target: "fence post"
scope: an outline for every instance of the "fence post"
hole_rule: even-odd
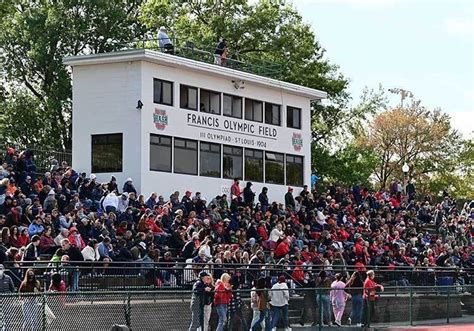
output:
[[[131,330],[131,296],[130,292],[127,292],[127,300],[125,310],[125,319],[127,327]]]
[[[47,330],[47,326],[46,309],[46,294],[44,293],[43,292],[42,297],[41,312],[42,330],[42,331],[46,331]]]
[[[413,326],[413,292],[412,287],[410,287],[409,298],[409,316],[410,326]]]
[[[447,295],[447,324],[451,323],[450,322],[450,287],[448,287],[447,290],[448,290]]]
[[[321,290],[317,288],[318,307],[319,311],[319,331],[322,331],[323,321],[323,312],[322,301],[322,297]]]

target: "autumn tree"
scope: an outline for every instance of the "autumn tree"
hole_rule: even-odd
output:
[[[367,132],[359,140],[360,144],[372,148],[378,157],[374,173],[378,180],[381,188],[385,188],[390,178],[402,178],[402,165],[406,162],[410,167],[410,177],[419,179],[423,176],[431,176],[437,173],[452,171],[452,157],[459,154],[461,143],[460,135],[451,128],[450,117],[439,110],[428,111],[418,103],[414,103],[406,108],[396,108],[385,111],[375,116],[369,124]]]

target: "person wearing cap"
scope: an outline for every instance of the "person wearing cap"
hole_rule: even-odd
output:
[[[161,51],[168,54],[173,54],[174,52],[174,47],[169,37],[168,37],[166,28],[162,25],[159,29],[157,37],[158,39],[158,45]]]
[[[287,285],[285,276],[281,274],[278,278],[278,282],[273,285],[270,292],[271,318],[271,330],[276,331],[276,328],[281,315],[283,319],[283,325],[286,331],[290,331],[288,315],[289,290]]]
[[[293,195],[293,189],[292,187],[288,187],[288,190],[284,197],[285,203],[285,207],[290,210],[293,211],[295,210],[295,201]]]
[[[375,273],[372,269],[367,272],[367,277],[365,281],[364,280],[363,291],[363,326],[370,327],[371,322],[374,318],[375,310],[375,305],[377,290],[384,291],[383,285],[378,284],[374,281],[375,277]]]
[[[209,321],[210,317],[212,308],[213,296],[212,290],[213,290],[212,282],[212,278],[208,272],[202,270],[199,274],[199,279],[195,282],[193,286],[190,307],[192,315],[191,322],[190,326],[188,330],[193,331],[200,329],[204,331],[208,331]]]

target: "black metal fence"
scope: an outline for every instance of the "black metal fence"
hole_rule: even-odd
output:
[[[441,293],[436,295],[430,294],[433,289],[429,287],[412,287],[406,295],[393,296],[392,292],[397,288],[385,288],[384,292],[379,291],[375,300],[362,299],[355,291],[357,289],[302,288],[296,291],[281,289],[254,291],[253,299],[259,294],[267,293],[270,304],[259,307],[252,298],[251,290],[246,289],[238,290],[242,301],[232,309],[228,306],[224,319],[225,330],[247,330],[253,325],[259,324],[256,329],[269,330],[264,326],[312,326],[320,329],[338,320],[342,324],[371,324],[372,326],[421,325],[427,321],[439,323],[449,323],[456,318],[463,318],[465,322],[472,320],[474,303],[473,296],[469,294],[456,294],[454,287],[441,287]],[[66,293],[50,292],[27,294],[0,294],[0,330],[112,330],[115,324],[122,330],[188,330],[194,313],[198,319],[198,325],[208,322],[208,330],[215,330],[219,320],[216,305],[205,306],[192,300],[192,291],[157,291],[127,292],[123,291],[109,292],[86,292]],[[287,292],[283,296],[290,296],[286,307],[272,305],[272,300],[282,291]],[[335,294],[343,292],[342,301],[336,298]],[[263,313],[262,325],[255,318]],[[276,320],[276,309],[281,316]],[[232,295],[236,295],[236,289],[232,289]],[[339,307],[334,303],[340,302]]]

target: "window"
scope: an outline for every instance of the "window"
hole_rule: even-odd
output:
[[[245,181],[252,181],[263,182],[263,151],[256,150],[250,149],[245,149]]]
[[[265,152],[265,182],[275,184],[284,184],[284,158],[283,154],[276,153],[270,152]]]
[[[302,186],[303,184],[303,156],[286,155],[286,179],[287,185]]]
[[[197,110],[198,98],[198,90],[197,88],[183,85],[180,85],[180,107],[185,109],[196,110]]]
[[[281,125],[280,118],[280,105],[273,104],[269,103],[265,103],[265,123],[268,124],[277,125]]]
[[[221,178],[221,146],[218,144],[200,142],[200,175],[203,176],[214,177]]]
[[[242,152],[242,148],[227,146],[223,146],[223,165],[224,171],[223,169],[224,178],[242,178],[243,167]]]
[[[165,136],[150,134],[150,170],[155,171],[171,172],[172,166],[172,138]]]
[[[201,112],[205,112],[213,114],[219,114],[221,113],[220,108],[220,93],[201,89],[200,92],[200,110]]]
[[[258,122],[262,122],[263,120],[263,115],[262,111],[263,107],[263,103],[259,101],[249,99],[245,99],[245,119]]]
[[[116,172],[122,172],[123,138],[123,133],[119,133],[115,134],[109,134],[91,135],[91,149],[92,153],[91,162],[91,172],[95,173]]]
[[[173,106],[173,83],[168,81],[157,79],[155,77],[154,82],[154,94],[153,98],[154,102],[155,103]]]
[[[301,110],[302,109],[289,106],[287,108],[287,127],[291,128],[300,129],[301,129]]]
[[[229,116],[241,119],[242,117],[242,98],[240,97],[229,95],[224,94],[223,101],[223,114],[227,116]]]
[[[197,175],[198,154],[197,153],[197,141],[184,139],[174,138],[174,172],[177,173],[184,174]]]

